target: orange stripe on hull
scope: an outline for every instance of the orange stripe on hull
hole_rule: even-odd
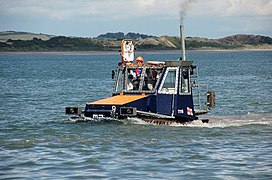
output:
[[[145,95],[119,95],[115,96],[104,99],[93,102],[88,103],[88,104],[93,105],[122,105],[138,100],[143,98],[147,96]]]

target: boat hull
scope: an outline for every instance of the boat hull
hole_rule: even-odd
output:
[[[86,104],[84,112],[84,117],[97,118],[105,118],[109,117],[112,118],[123,119],[129,117],[137,117],[143,119],[147,119],[149,122],[149,119],[156,119],[177,122],[185,122],[192,121],[197,119],[194,112],[187,112],[189,104],[185,100],[182,104],[186,106],[179,106],[179,109],[175,106],[180,104],[178,103],[172,105],[171,101],[169,102],[158,95],[147,95],[141,94],[139,95],[119,95]],[[189,108],[191,111],[193,110]]]

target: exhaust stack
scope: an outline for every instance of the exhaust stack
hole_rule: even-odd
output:
[[[186,59],[185,52],[185,44],[184,29],[184,25],[180,25],[180,31],[181,45],[181,56],[183,61],[187,60]]]

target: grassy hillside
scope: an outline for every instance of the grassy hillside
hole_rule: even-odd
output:
[[[7,51],[103,51],[116,50],[120,49],[121,40],[120,36],[124,37],[128,36],[121,33],[108,33],[102,36],[98,36],[98,38],[84,38],[76,37],[54,36],[42,34],[38,34],[8,31],[9,32],[0,32],[0,51],[4,52]],[[185,39],[186,43],[186,49],[193,50],[212,50],[235,49],[272,49],[272,38],[266,36],[254,35],[236,35],[218,39],[211,39],[195,37],[188,37]],[[165,36],[157,37],[133,33],[129,33],[130,37],[135,39],[134,40],[135,45],[138,50],[173,50],[180,49],[180,37]]]
[[[37,38],[43,40],[48,40],[53,37],[54,37],[53,35],[39,34],[24,32],[7,31],[3,31],[5,32],[0,32],[0,42],[5,42],[10,39],[13,40],[32,40],[33,38]]]

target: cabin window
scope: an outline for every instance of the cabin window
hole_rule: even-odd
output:
[[[138,91],[142,88],[139,88],[142,86],[143,76],[143,68],[139,68],[137,67],[135,68],[129,68],[127,69],[127,73],[126,90],[129,91]]]
[[[146,92],[154,92],[156,89],[158,85],[160,77],[162,73],[162,68],[160,67],[143,67],[133,66],[131,67],[118,69],[117,73],[117,77],[115,87],[115,93],[119,93],[124,91],[127,92],[137,92],[141,91]]]
[[[177,73],[178,73],[177,69],[173,69],[169,68],[168,69],[163,79],[163,82],[160,88],[159,92],[161,93],[172,94],[178,92],[176,91],[177,87],[176,89],[177,81]]]
[[[190,93],[190,85],[189,80],[190,82],[189,78],[190,74],[189,76],[189,69],[182,69],[182,71],[180,75],[181,76],[180,79],[181,81],[180,86],[181,84],[180,90],[180,94],[186,94]]]
[[[160,68],[154,68],[148,67],[145,69],[144,80],[143,87],[143,91],[154,91],[156,89],[158,82],[159,79],[162,72],[162,69]]]
[[[123,88],[123,84],[124,74],[124,69],[119,69],[118,72],[117,78],[115,91],[117,92],[121,92]]]

